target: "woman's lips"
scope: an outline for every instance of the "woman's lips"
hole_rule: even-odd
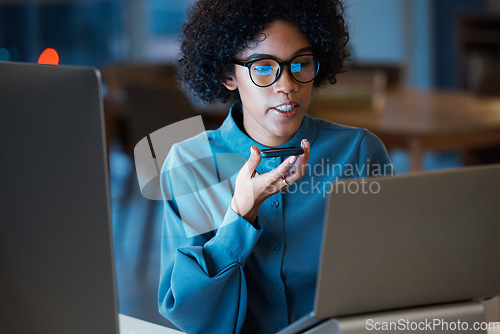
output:
[[[288,118],[292,117],[297,113],[298,109],[298,104],[297,104],[293,102],[286,102],[271,108],[275,112],[282,117]]]

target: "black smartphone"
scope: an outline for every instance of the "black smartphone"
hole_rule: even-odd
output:
[[[304,150],[300,147],[288,147],[284,148],[270,149],[265,149],[261,150],[260,156],[263,158],[279,157],[284,156],[300,155],[304,153]]]

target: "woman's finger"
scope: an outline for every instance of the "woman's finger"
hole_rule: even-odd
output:
[[[293,165],[297,159],[297,156],[290,156],[286,159],[277,167],[271,172],[270,173],[272,180],[272,181],[276,181],[282,179],[285,174]]]
[[[251,153],[249,158],[245,164],[243,166],[240,171],[240,174],[245,177],[249,179],[250,178],[254,176],[256,171],[257,166],[259,165],[261,160],[259,147],[253,146],[252,145],[251,149]]]
[[[308,163],[310,150],[310,146],[309,142],[305,139],[301,142],[301,146],[304,150],[304,153],[298,157],[296,162],[295,163],[295,164],[288,173],[287,176],[287,181],[291,183],[296,181],[302,177],[304,176]]]

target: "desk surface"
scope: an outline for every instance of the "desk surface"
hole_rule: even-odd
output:
[[[146,321],[136,318],[128,316],[123,314],[119,314],[119,320],[120,334],[182,334],[183,332],[173,329],[162,326]]]
[[[367,128],[375,132],[381,132],[389,134],[421,135],[428,135],[448,133],[466,133],[479,130],[500,130],[500,98],[479,98],[472,95],[460,92],[432,91],[420,91],[409,89],[398,89],[388,91],[385,97],[385,103],[379,110],[367,108],[352,110],[336,110],[334,106],[329,107],[322,104],[313,114],[317,116],[343,124]]]
[[[337,110],[334,106],[323,103],[317,106],[312,115],[321,118],[337,123],[357,127],[366,128],[381,138],[388,149],[399,148],[408,150],[410,157],[411,171],[421,170],[423,165],[423,153],[430,150],[464,150],[474,148],[482,148],[500,145],[500,98],[481,98],[461,92],[429,91],[418,91],[410,89],[398,89],[387,92],[383,106],[377,109],[366,108],[346,110]]]

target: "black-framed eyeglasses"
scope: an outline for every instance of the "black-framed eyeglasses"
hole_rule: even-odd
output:
[[[232,63],[249,68],[249,74],[252,81],[257,87],[268,87],[275,83],[279,78],[283,67],[287,65],[289,74],[298,82],[303,83],[307,83],[313,81],[319,70],[319,63],[316,56],[312,54],[303,54],[293,57],[289,62],[282,62],[274,58],[270,57],[261,58],[246,62],[242,62],[235,60]]]

